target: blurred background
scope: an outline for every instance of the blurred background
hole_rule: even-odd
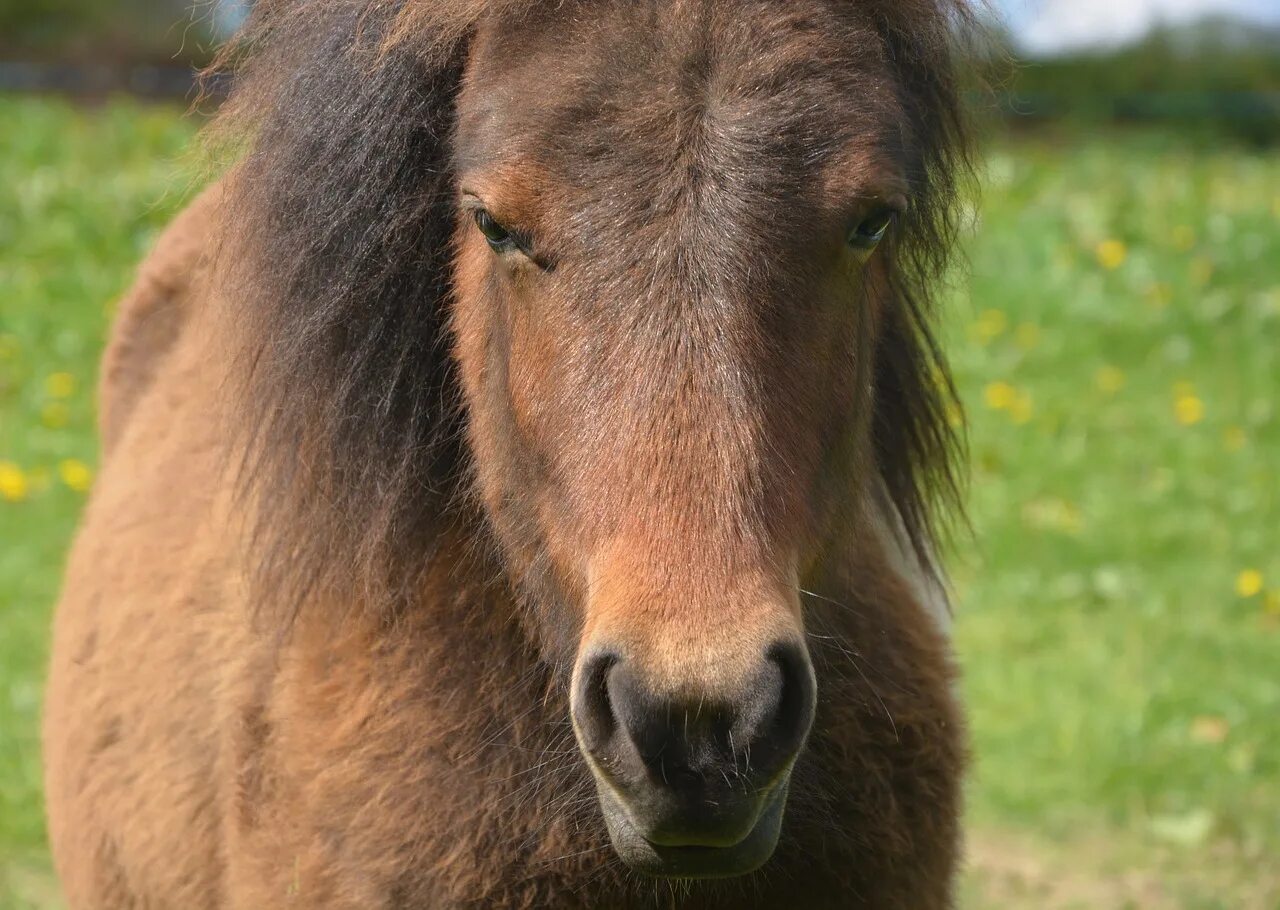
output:
[[[974,52],[973,103],[985,134],[965,267],[954,275],[944,328],[970,422],[972,534],[957,537],[951,559],[959,598],[957,636],[976,759],[969,791],[970,862],[963,895],[965,908],[1280,908],[1280,180],[1280,0],[1005,0],[993,7],[990,39]],[[178,0],[0,0],[0,909],[59,907],[44,842],[37,729],[49,618],[67,545],[95,472],[94,375],[113,306],[158,231],[197,189],[201,172],[193,146],[203,116],[189,113],[194,71],[242,18],[245,3]]]

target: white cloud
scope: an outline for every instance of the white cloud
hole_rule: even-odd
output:
[[[1280,0],[1003,0],[1009,22],[1023,47],[1031,53],[1050,53],[1087,46],[1113,46],[1139,39],[1155,25],[1162,22],[1183,22],[1210,14],[1231,14],[1248,19],[1274,22],[1280,20]]]

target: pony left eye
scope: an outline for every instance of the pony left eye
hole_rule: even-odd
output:
[[[898,214],[897,210],[890,208],[884,208],[874,213],[857,224],[850,232],[847,239],[850,246],[862,250],[870,250],[877,246],[887,234]]]

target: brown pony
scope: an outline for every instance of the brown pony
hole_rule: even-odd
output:
[[[236,81],[222,133],[241,139],[239,163],[165,234],[123,306],[102,370],[103,470],[74,552],[58,616],[45,731],[49,819],[57,864],[72,908],[820,907],[934,910],[952,905],[964,744],[932,551],[938,497],[954,490],[945,370],[928,330],[928,285],[944,265],[964,155],[949,49],[966,13],[946,0],[260,0],[248,30],[222,61]]]

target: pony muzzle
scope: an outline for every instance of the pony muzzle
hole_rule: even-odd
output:
[[[744,663],[746,668],[725,685],[694,684],[647,670],[641,660],[603,642],[584,649],[574,673],[571,712],[579,746],[595,778],[600,805],[616,852],[632,869],[657,876],[679,878],[716,878],[746,874],[762,866],[773,853],[780,835],[791,770],[803,746],[813,720],[817,688],[807,651],[798,638],[777,641]]]

